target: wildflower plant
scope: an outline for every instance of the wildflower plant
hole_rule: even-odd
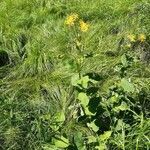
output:
[[[76,70],[80,75],[82,68],[82,67],[84,63],[85,56],[84,53],[85,53],[84,50],[84,43],[82,39],[85,35],[82,33],[88,32],[90,26],[89,25],[89,24],[82,20],[78,14],[72,13],[71,15],[67,16],[66,21],[65,19],[65,24],[68,32],[69,38],[70,41],[68,41],[70,44],[69,48],[71,49],[70,54],[70,56],[73,56],[73,60],[76,65]]]

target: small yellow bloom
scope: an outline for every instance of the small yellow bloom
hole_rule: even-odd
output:
[[[69,15],[66,19],[65,24],[69,26],[73,26],[75,22],[78,18],[78,14],[73,14]]]
[[[144,34],[140,34],[138,38],[138,39],[140,42],[144,42],[146,40],[146,36]]]
[[[80,20],[79,24],[80,22],[80,29],[82,32],[86,32],[89,28],[89,24],[85,23],[84,21]]]
[[[136,40],[136,36],[134,35],[129,35],[127,36],[128,38],[131,42],[135,42]]]

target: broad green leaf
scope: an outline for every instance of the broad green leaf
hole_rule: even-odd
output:
[[[69,140],[62,136],[61,135],[60,139],[53,139],[54,145],[59,148],[65,148],[69,146]]]
[[[100,143],[100,145],[95,147],[96,149],[97,150],[106,150],[106,145],[104,143]]]
[[[128,79],[123,78],[121,81],[120,86],[125,90],[123,91],[130,92],[134,92],[135,88],[134,90],[134,85],[127,80]]]
[[[80,83],[83,88],[87,88],[88,86],[88,82],[90,81],[89,76],[85,76],[81,78],[78,82],[79,85]]]
[[[88,86],[89,81],[93,83],[97,83],[97,81],[90,79],[89,76],[84,76],[80,78],[82,79],[79,78],[79,74],[74,74],[76,75],[73,75],[71,79],[71,83],[73,86],[77,86],[81,85],[82,87],[86,89]]]
[[[99,127],[95,125],[94,121],[90,123],[87,123],[87,126],[91,128],[92,128],[93,131],[96,132],[99,130]]]
[[[86,107],[88,104],[89,103],[89,99],[87,95],[85,95],[87,94],[82,92],[78,94],[78,98],[83,106]]]
[[[42,147],[43,150],[58,150],[58,148],[54,145],[48,144],[44,144]]]
[[[109,99],[109,103],[112,104],[118,102],[119,98],[114,95],[115,96],[113,96]]]
[[[122,102],[120,106],[114,108],[114,111],[121,111],[119,110],[123,111],[127,110],[129,108],[127,104],[124,102]]]
[[[84,107],[85,113],[85,114],[91,116],[89,115],[94,115],[94,113],[90,112],[88,107]]]
[[[57,131],[59,129],[59,125],[55,124],[51,124],[50,127],[55,131]]]
[[[65,115],[63,111],[59,112],[55,115],[55,118],[57,122],[61,122],[65,121]]]
[[[78,86],[79,78],[79,74],[74,74],[71,78],[71,84],[74,86]]]
[[[99,136],[100,141],[104,141],[109,139],[112,133],[112,131],[105,131],[107,132],[103,132],[105,133]]]
[[[97,141],[96,137],[91,135],[91,136],[86,137],[88,138],[88,144],[97,142]]]
[[[84,142],[83,137],[81,132],[75,132],[74,136],[74,140],[76,145],[78,149],[79,150],[84,150],[85,149],[84,144]]]
[[[88,86],[88,83],[90,79],[89,80],[89,76],[84,76],[86,77],[82,77],[81,85],[85,88],[89,87]]]

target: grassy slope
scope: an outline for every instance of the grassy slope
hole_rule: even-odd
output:
[[[11,64],[0,68],[0,81],[1,87],[0,91],[1,107],[0,142],[4,142],[2,137],[6,137],[5,144],[2,144],[2,147],[12,149],[18,149],[21,147],[16,143],[21,143],[22,150],[25,145],[27,145],[27,149],[40,149],[41,143],[47,142],[51,135],[51,132],[46,124],[45,126],[39,121],[39,116],[46,114],[52,114],[68,106],[73,98],[71,88],[64,87],[68,84],[68,79],[73,72],[67,70],[60,65],[61,59],[59,59],[59,55],[69,55],[67,46],[69,39],[68,34],[64,25],[64,21],[67,15],[73,12],[78,13],[82,18],[90,23],[90,30],[83,39],[85,44],[85,53],[89,53],[92,52],[94,57],[87,61],[82,71],[84,73],[95,72],[100,74],[105,77],[103,92],[107,91],[108,87],[118,78],[112,68],[120,61],[120,58],[124,51],[120,46],[121,39],[127,36],[128,33],[138,34],[143,33],[149,36],[150,26],[150,4],[149,0],[79,0],[81,1],[71,0],[66,1],[60,0],[0,0],[0,51],[5,51],[8,53]],[[149,89],[149,81],[150,73],[149,66],[141,62],[141,64],[133,67],[128,75],[145,88]],[[49,96],[45,98],[43,92],[45,87],[49,93]],[[116,56],[110,56],[106,54],[109,50]],[[58,97],[52,96],[56,94],[58,90],[62,95]],[[31,124],[29,120],[33,118],[37,118]],[[60,85],[60,90],[56,89],[58,84]],[[134,132],[145,132],[138,130]],[[137,53],[133,51],[132,54]],[[24,134],[26,138],[23,138]]]

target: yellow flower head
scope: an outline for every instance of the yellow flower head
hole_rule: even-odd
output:
[[[65,21],[65,24],[69,26],[73,26],[75,22],[78,18],[78,14],[72,14],[68,16]]]
[[[127,36],[128,38],[131,42],[135,42],[136,40],[136,36],[134,35],[129,35]]]
[[[85,23],[84,21],[80,20],[79,24],[80,22],[80,29],[82,32],[86,32],[89,28],[89,24]]]
[[[146,40],[146,36],[144,34],[140,34],[138,38],[138,39],[140,42],[144,42]]]

